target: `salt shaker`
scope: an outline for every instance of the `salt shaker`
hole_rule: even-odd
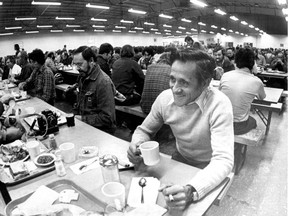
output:
[[[66,175],[66,171],[62,161],[62,158],[60,154],[57,154],[56,157],[55,162],[54,162],[57,175],[60,177],[64,176]]]
[[[49,137],[49,147],[55,150],[57,147],[57,145],[54,134],[50,134]]]
[[[107,154],[99,158],[99,163],[101,166],[102,176],[105,183],[110,182],[120,182],[120,179],[118,167],[118,160],[116,156],[114,155]]]

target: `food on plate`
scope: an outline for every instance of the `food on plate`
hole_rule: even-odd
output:
[[[2,145],[0,149],[0,157],[4,163],[10,163],[25,159],[29,155],[28,151],[24,148],[23,147],[23,143],[20,141],[16,141],[14,142],[6,145]]]
[[[42,164],[47,164],[53,161],[54,159],[55,158],[50,155],[40,155],[37,160],[37,163]]]
[[[10,171],[14,179],[18,179],[23,177],[29,174],[29,171],[28,171],[26,166],[24,162],[22,161],[16,161],[18,162],[10,163]]]

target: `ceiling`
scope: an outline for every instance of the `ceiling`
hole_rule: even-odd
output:
[[[233,34],[237,31],[249,35],[257,35],[260,33],[253,28],[242,25],[240,21],[244,21],[257,27],[268,34],[274,34],[287,35],[287,23],[282,13],[282,7],[278,4],[277,0],[200,0],[207,4],[207,7],[202,8],[193,4],[188,0],[85,0],[49,0],[52,2],[61,2],[61,6],[31,5],[32,0],[0,0],[3,4],[0,7],[0,35],[8,33],[12,33],[16,35],[26,34],[26,31],[50,32],[51,29],[58,30],[63,30],[63,32],[73,32],[74,29],[83,30],[86,32],[93,32],[94,29],[103,29],[107,32],[117,29],[114,26],[125,26],[125,29],[120,29],[123,33],[131,30],[141,32],[144,30],[135,30],[134,27],[143,27],[145,31],[155,34],[150,28],[156,29],[163,35],[167,34],[178,35],[197,34],[197,31],[206,30],[208,32],[212,31],[216,33],[220,33]],[[91,8],[85,7],[88,3],[95,5],[101,5],[111,7],[107,10]],[[127,11],[131,8],[148,12],[144,15],[136,14]],[[16,21],[15,17],[21,18],[26,17],[33,17],[37,18],[36,20],[22,21]],[[215,8],[219,8],[227,13],[227,15],[222,16],[214,12]],[[74,17],[76,20],[56,20],[57,15],[59,17]],[[98,22],[90,20],[92,17],[96,18],[107,19],[106,22]],[[171,19],[159,17],[160,12],[174,17]],[[133,21],[133,24],[120,23],[121,19],[129,20]],[[37,28],[37,25],[52,25],[52,27],[46,28]],[[232,15],[238,17],[239,21],[234,21],[229,18]],[[104,25],[106,28],[93,28],[92,25]],[[181,17],[191,20],[191,23],[181,21]],[[68,25],[80,25],[80,27],[71,28],[65,26]],[[21,27],[21,29],[5,29],[5,27]],[[155,23],[153,26],[144,25],[144,22]],[[197,25],[200,21],[207,24],[205,26]],[[164,28],[163,24],[171,25],[171,28]],[[211,24],[217,26],[217,29],[211,28]],[[191,31],[191,27],[197,29],[196,31]],[[226,28],[226,31],[221,30],[221,27]],[[179,26],[186,28],[187,29],[179,29]],[[50,1],[48,0],[34,0],[37,1]],[[230,28],[234,33],[229,33]]]

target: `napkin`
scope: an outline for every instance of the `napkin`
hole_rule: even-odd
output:
[[[156,204],[157,199],[158,195],[158,190],[160,186],[160,182],[157,178],[151,177],[145,177],[146,181],[147,179],[146,185],[143,189],[144,203],[147,204]],[[139,186],[139,181],[141,177],[133,177],[131,183],[129,192],[127,200],[127,204],[132,207],[136,207],[141,206],[141,199],[142,187]]]
[[[98,168],[100,166],[99,164],[99,160],[96,161],[91,164],[90,163],[96,159],[98,158],[96,157],[89,159],[73,165],[69,167],[71,168],[70,169],[77,175],[81,174],[88,171],[92,169]],[[79,169],[82,165],[86,165],[84,164],[89,164],[89,165],[81,170]]]
[[[43,185],[42,185],[24,202],[20,204],[17,206],[20,212],[25,215],[36,215],[43,211],[43,209],[48,209],[54,202],[54,201],[58,199],[59,195],[57,192]]]
[[[128,216],[160,216],[164,215],[167,211],[168,210],[156,204],[143,204],[138,207],[132,210],[125,214]]]

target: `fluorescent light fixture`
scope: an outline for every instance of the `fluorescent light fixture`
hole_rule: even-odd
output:
[[[166,29],[163,31],[167,32],[171,32],[171,30]]]
[[[190,2],[196,5],[202,7],[204,7],[209,6],[207,4],[198,0],[190,0]]]
[[[136,31],[130,30],[127,32],[132,33],[136,33]]]
[[[120,29],[125,29],[127,27],[123,26],[115,26],[115,28]]]
[[[159,14],[159,17],[170,19],[174,18],[173,17],[168,15],[166,15],[162,13],[163,14]]]
[[[231,19],[235,21],[236,21],[240,20],[238,18],[234,16],[230,16],[230,20]]]
[[[214,25],[211,25],[211,28],[217,29],[218,27]]]
[[[206,26],[206,24],[202,22],[198,22],[199,25]]]
[[[248,34],[245,34],[246,37],[248,37]]]
[[[32,34],[39,33],[39,31],[26,31],[26,34]]]
[[[58,16],[54,19],[59,20],[75,20],[75,18],[71,17],[58,17]]]
[[[215,34],[216,33],[212,31],[208,32],[211,34]]]
[[[38,2],[32,1],[31,4],[34,5],[50,5],[48,6],[52,5],[55,6],[59,6],[62,4],[59,2]]]
[[[251,25],[250,23],[249,28],[254,28],[254,25]]]
[[[197,31],[197,29],[193,28],[191,28],[191,31]]]
[[[191,23],[192,21],[185,18],[182,18],[181,21]]]
[[[261,30],[257,27],[254,29],[257,31]]]
[[[240,33],[240,35],[244,36],[244,33]]]
[[[235,31],[235,34],[239,34],[239,31]]]
[[[233,33],[233,30],[230,29],[229,32]]]
[[[92,5],[89,3],[85,5],[87,6],[86,7],[100,9],[105,9],[106,10],[111,8],[107,6],[96,5]]]
[[[5,30],[9,30],[18,29],[22,29],[22,27],[20,26],[17,26],[13,27],[5,27]]]
[[[206,31],[205,30],[201,30],[201,32],[206,33]]]
[[[249,24],[245,21],[241,21],[241,24],[243,25],[247,25]]]
[[[154,23],[144,22],[144,25],[148,25],[152,26],[156,25]]]
[[[220,9],[215,9],[214,12],[220,15],[223,15],[221,16],[228,14]]]
[[[104,30],[102,29],[94,29],[94,32],[104,32]]]
[[[133,23],[133,21],[126,20],[122,19],[121,21],[120,19],[120,22],[125,23]]]
[[[286,0],[278,0],[278,2],[281,6],[282,5],[286,4]]]
[[[284,8],[282,9],[283,15],[288,15],[288,8]]]
[[[160,31],[158,29],[152,28],[149,30],[154,31]]]
[[[93,28],[105,28],[105,26],[103,25],[92,25]]]
[[[18,21],[32,20],[36,20],[38,18],[33,17],[29,17],[23,18],[25,17],[21,18],[15,17],[15,20]]]
[[[145,34],[149,34],[151,32],[144,31],[141,33]]]
[[[143,28],[141,27],[134,27],[134,29],[139,30],[143,30]]]
[[[81,26],[79,25],[71,25],[67,24],[66,27],[70,28],[71,27],[72,28],[76,28]]]
[[[172,28],[172,27],[173,26],[169,25],[164,24],[163,27]]]
[[[81,29],[73,29],[73,32],[85,32],[85,30]]]
[[[0,36],[4,36],[13,35],[15,33],[0,33]]]
[[[167,35],[171,35],[172,34],[168,32],[164,33]]]
[[[180,26],[177,28],[184,30],[187,28]]]
[[[50,30],[50,32],[55,33],[59,33],[64,31],[62,30]]]
[[[186,32],[186,34],[193,34],[190,32]]]
[[[176,33],[178,33],[182,34],[182,31],[178,31],[177,29]]]
[[[226,28],[222,27],[221,30],[226,31]]]
[[[116,33],[120,33],[122,31],[120,30],[112,30],[112,32]]]
[[[37,28],[52,28],[54,26],[50,25],[37,25]]]
[[[161,33],[160,32],[156,32],[154,33],[160,35]]]
[[[3,5],[3,2],[0,2],[0,5]],[[12,34],[13,34],[13,33],[12,32]]]
[[[106,22],[108,20],[106,19],[100,19],[92,17],[91,20],[92,21]]]
[[[128,12],[133,13],[142,14],[146,14],[147,12],[139,10],[135,10],[132,8],[131,7],[128,11]]]
[[[288,17],[286,15],[285,19],[288,23]]]

